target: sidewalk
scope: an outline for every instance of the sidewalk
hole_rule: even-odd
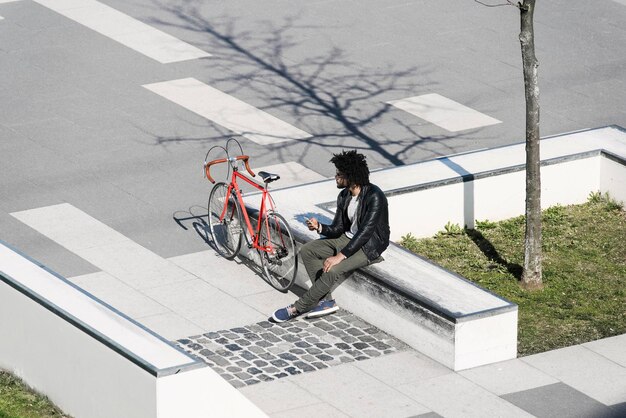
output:
[[[619,417],[626,415],[626,334],[580,345],[458,372],[453,371],[415,351],[396,339],[343,309],[332,315],[312,320],[300,318],[281,324],[274,324],[264,319],[271,310],[296,297],[292,294],[283,294],[272,290],[245,264],[219,258],[210,250],[162,261],[173,273],[178,267],[188,280],[141,291],[133,290],[105,271],[72,278],[70,280],[202,359],[218,374],[271,417],[316,417],[320,415],[334,417],[472,417],[506,417],[527,416],[550,417]]]
[[[282,324],[273,324],[264,319],[276,308],[292,302],[296,295],[276,292],[243,263],[221,259],[210,250],[168,260],[194,275],[196,279],[174,286],[165,286],[146,291],[152,300],[107,281],[100,273],[70,279],[103,300],[132,315],[137,320],[202,359],[271,417],[437,417],[507,417],[526,416],[549,417],[626,417],[626,335],[619,336],[456,373],[410,348],[343,309],[334,315],[314,320],[298,319]],[[231,304],[227,315],[223,315],[225,304]],[[220,301],[218,295],[226,295],[228,300]]]
[[[626,335],[619,336],[464,371],[457,373],[424,356],[341,309],[337,314],[315,320],[298,319],[278,325],[265,321],[248,326],[181,339],[177,342],[181,347],[203,359],[271,417],[438,417],[620,417],[626,414]]]
[[[344,310],[330,316],[314,320],[298,319],[282,324],[272,324],[265,319],[276,308],[293,301],[295,294],[282,294],[272,289],[243,262],[225,260],[209,251],[167,259],[195,278],[186,282],[133,292],[100,273],[70,279],[117,308],[130,314],[138,321],[198,356],[271,417],[415,417],[506,417],[527,416],[550,417],[618,417],[626,414],[626,335],[619,336],[456,373],[411,349],[399,341]],[[219,315],[227,305],[229,315]]]

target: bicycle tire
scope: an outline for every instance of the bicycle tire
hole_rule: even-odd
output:
[[[228,205],[226,214],[220,222],[220,218],[224,209],[228,191],[228,186],[225,182],[220,182],[215,185],[211,191],[208,202],[208,218],[211,236],[214,246],[218,253],[227,259],[233,259],[240,251],[242,239],[241,210],[238,200],[231,194],[228,198]]]
[[[297,274],[298,260],[295,240],[291,231],[285,219],[279,214],[275,212],[268,212],[263,219],[259,236],[259,245],[264,247],[271,246],[271,251],[259,250],[263,271],[270,284],[279,291],[283,292],[287,292],[294,282]]]

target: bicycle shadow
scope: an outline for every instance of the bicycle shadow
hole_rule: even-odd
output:
[[[215,251],[215,255],[219,257],[219,254],[211,237],[210,226],[208,222],[208,214],[205,208],[197,205],[190,207],[187,211],[181,210],[175,212],[172,216],[173,220],[182,228],[187,231],[193,229],[198,237]],[[247,267],[257,276],[261,278],[271,289],[276,290],[268,281],[261,266],[261,262],[260,257],[257,251],[248,249],[247,242],[250,242],[250,238],[244,230],[246,237],[243,241],[240,254],[231,261]],[[294,285],[288,291],[300,296],[305,291]],[[198,208],[202,211],[198,213]],[[189,228],[188,223],[191,223]]]

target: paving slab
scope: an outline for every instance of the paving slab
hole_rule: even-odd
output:
[[[582,346],[607,358],[619,364],[624,367],[626,367],[626,334],[616,336],[612,337],[586,343],[582,344]]]
[[[170,311],[170,312],[136,318],[135,319],[144,326],[166,339],[173,341],[189,335],[199,335],[206,331],[203,328],[175,313]]]
[[[253,323],[265,319],[266,316],[200,279],[196,279],[174,284],[145,289],[143,293],[167,307],[172,311],[200,326],[205,330],[213,330],[231,328],[241,324]]]
[[[168,308],[105,272],[98,272],[89,274],[67,278],[68,280],[120,311],[132,318],[136,318],[167,313],[171,311]]]
[[[429,408],[433,411],[445,417],[483,417],[487,416],[512,417],[533,417],[528,413],[455,373],[452,373],[418,382],[400,386],[398,390]]]
[[[547,374],[542,372],[519,359],[515,359],[509,361],[501,362],[471,369],[459,372],[460,375],[479,385],[493,393],[500,396],[509,393],[522,391],[556,383],[558,383],[557,379]]]
[[[266,291],[261,292],[246,296],[241,297],[240,300],[260,312],[265,313],[268,318],[277,309],[284,307],[295,302],[298,298],[298,296],[291,292],[286,293],[278,292],[267,284],[265,285]],[[256,280],[260,281],[264,280],[255,275]]]
[[[605,418],[619,418],[611,408],[563,383],[560,382],[553,384],[515,393],[511,393],[503,396],[506,400],[539,418],[559,418],[563,417],[574,418],[602,417]]]
[[[520,360],[561,381],[579,391],[607,405],[617,404],[626,400],[626,368],[582,346],[574,346],[525,357]]]
[[[212,249],[181,256],[169,258],[168,260],[217,288],[234,297],[240,298],[265,292],[274,289],[260,277],[251,273],[250,267],[242,259],[226,260]]]
[[[354,363],[356,367],[388,385],[392,387],[396,387],[451,373],[452,371],[431,359],[414,351],[410,350],[387,355],[376,359],[376,361],[367,361]]]
[[[292,381],[301,387],[306,389],[315,395],[347,415],[357,417],[404,417],[432,411],[420,403],[386,385],[350,364],[339,366],[322,370],[315,373],[303,374],[293,378]]]
[[[319,407],[321,402],[319,398],[316,397],[306,390],[301,388],[293,382],[283,379],[260,384],[243,387],[240,391],[242,393],[265,412],[271,415],[278,412],[293,413],[296,408],[298,411],[297,415],[300,416],[300,411],[308,406]]]
[[[311,405],[298,408],[291,410],[282,411],[270,414],[269,415],[274,418],[290,418],[297,416],[300,418],[317,418],[321,416],[332,418],[347,418],[351,416],[341,412],[336,408],[327,403],[318,403],[320,404]]]

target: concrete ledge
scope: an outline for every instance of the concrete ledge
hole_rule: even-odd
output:
[[[424,259],[392,243],[384,255],[386,261],[368,267],[357,272],[333,293],[340,305],[455,371],[515,358],[517,345],[517,306]],[[411,165],[372,172],[371,180],[385,191],[389,198],[392,239],[396,240],[409,231],[417,236],[430,236],[449,222],[472,227],[475,219],[497,220],[524,214],[524,143],[515,145],[442,158]],[[626,200],[623,185],[626,181],[624,158],[626,154],[626,134],[620,127],[609,127],[542,139],[542,201],[545,205],[581,203],[594,191],[610,192],[618,200]],[[289,220],[297,240],[302,243],[319,237],[303,225],[304,218],[314,216],[326,223],[331,222],[337,190],[332,179],[274,191],[272,195],[278,204],[278,211]],[[305,288],[310,284],[301,267],[297,284]]]
[[[0,314],[5,320],[0,322],[0,367],[10,371],[47,396],[67,413],[82,417],[192,417],[216,416],[235,417],[245,416],[258,417],[266,415],[204,363],[190,356],[163,339],[43,266],[0,241]]]

